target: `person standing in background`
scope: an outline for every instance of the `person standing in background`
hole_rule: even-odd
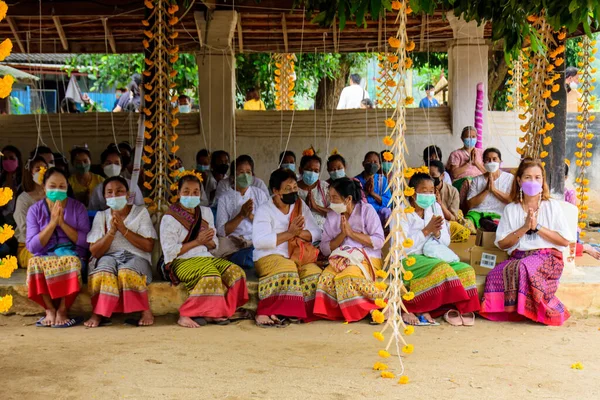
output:
[[[259,111],[265,111],[266,109],[264,102],[261,100],[259,92],[255,87],[249,89],[246,93],[246,100],[243,107],[244,110]]]
[[[578,68],[570,66],[566,68],[565,73],[565,82],[567,94],[567,112],[578,112],[578,101],[581,95],[578,91],[579,83]]]
[[[426,108],[439,107],[439,103],[438,103],[437,99],[434,98],[435,94],[435,89],[433,85],[428,83],[425,87],[426,97],[425,97],[421,100],[419,104],[419,108]]]
[[[370,99],[368,92],[360,85],[361,79],[360,75],[356,74],[350,74],[350,85],[344,88],[341,93],[340,98],[337,109],[357,109],[362,108],[361,104],[364,99]]]

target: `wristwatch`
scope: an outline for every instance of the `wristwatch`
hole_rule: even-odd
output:
[[[535,229],[531,229],[526,232],[526,235],[531,235],[536,233],[544,227],[542,225],[538,223]]]

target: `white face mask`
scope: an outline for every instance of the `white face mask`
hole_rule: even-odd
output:
[[[484,168],[485,168],[487,172],[493,173],[497,171],[498,171],[499,167],[500,167],[500,163],[496,162],[490,162],[484,164]]]
[[[336,213],[341,215],[347,211],[347,208],[345,204],[343,203],[331,203],[330,205],[330,209]]]
[[[577,90],[578,88],[578,83],[574,82],[570,82],[569,85],[569,87],[573,90]]]
[[[103,170],[105,175],[108,177],[112,177],[117,176],[120,174],[121,170],[121,165],[110,164],[105,166],[104,166]]]
[[[435,90],[431,90],[430,92],[429,90],[429,95],[432,97],[436,96],[435,95]]]
[[[185,105],[180,105],[179,108],[180,113],[190,113],[191,111],[191,105],[187,104]]]
[[[39,185],[42,185],[42,177],[39,171],[32,174],[33,178],[33,182]]]

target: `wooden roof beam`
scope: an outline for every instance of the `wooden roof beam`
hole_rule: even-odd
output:
[[[9,25],[10,29],[19,48],[22,53],[27,53],[27,52],[24,45],[19,36],[17,27],[16,23],[13,18],[14,17],[8,16],[5,18]]]
[[[242,18],[241,13],[237,13],[237,32],[238,40],[239,52],[243,54],[244,53],[243,44],[243,37]]]
[[[282,13],[281,22],[282,22],[283,36],[285,53],[288,53],[288,35],[286,22],[286,18],[285,14]]]
[[[65,34],[64,30],[60,21],[60,17],[57,16],[53,16],[52,18],[58,33],[62,46],[65,51],[68,51],[69,47],[66,35]]]
[[[420,40],[420,52],[423,52],[424,50],[425,39],[425,35],[427,19],[425,12],[422,15],[421,25]]]
[[[103,18],[102,21],[104,28],[105,34],[106,36],[112,52],[115,54],[117,53],[116,43],[112,33],[111,27],[109,26],[107,18]]]

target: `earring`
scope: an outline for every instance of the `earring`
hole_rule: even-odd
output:
[[[520,202],[523,203],[523,191],[521,187],[520,190]]]

